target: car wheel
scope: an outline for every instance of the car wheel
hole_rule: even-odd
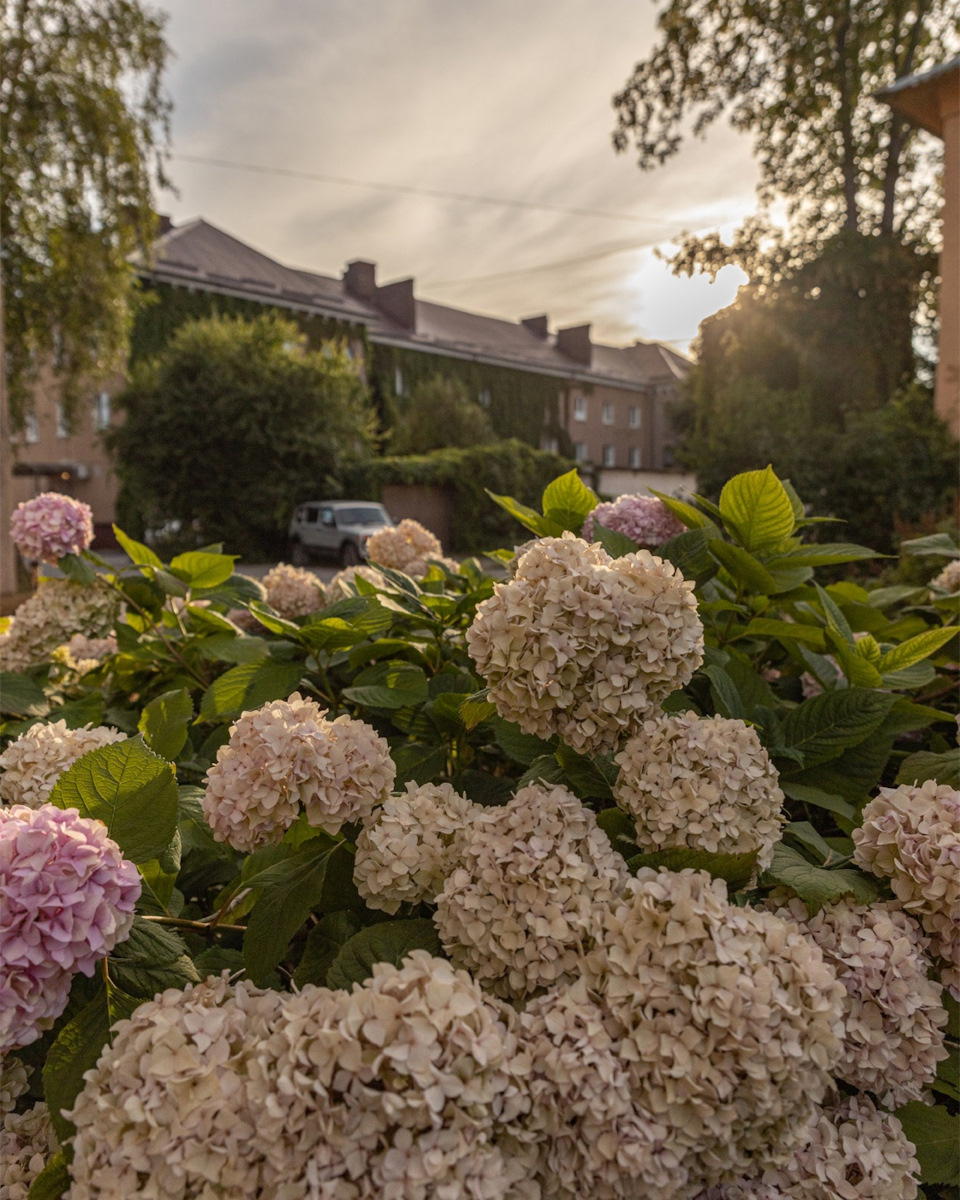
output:
[[[310,556],[308,550],[301,541],[296,540],[291,543],[290,550],[290,557],[292,564],[298,567],[307,567],[310,563]]]
[[[340,562],[343,567],[350,567],[359,565],[362,560],[359,550],[355,543],[351,541],[347,541],[342,545],[340,553]]]

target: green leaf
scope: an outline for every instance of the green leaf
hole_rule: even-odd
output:
[[[0,671],[0,712],[26,716],[41,716],[49,710],[49,704],[42,688],[30,677],[19,673]]]
[[[920,784],[929,780],[960,789],[960,749],[952,748],[940,754],[927,751],[921,751],[909,756],[902,763],[896,779],[897,784]]]
[[[857,820],[857,815],[852,805],[841,796],[823,791],[815,787],[780,778],[780,787],[788,797],[799,802],[827,810],[853,825]]]
[[[785,746],[800,750],[804,757],[804,767],[808,768],[838,757],[846,748],[858,745],[878,729],[896,701],[896,697],[887,694],[852,687],[839,690],[829,691],[805,701],[787,715],[782,727],[782,739]]]
[[[711,698],[716,712],[722,717],[742,720],[745,716],[745,709],[737,688],[732,678],[721,666],[711,665],[703,668],[703,673],[710,681]]]
[[[689,529],[708,529],[712,530],[716,528],[710,518],[689,504],[665,493],[650,488],[649,491],[656,497],[661,500],[671,513],[675,516]]]
[[[41,1171],[34,1179],[27,1194],[27,1200],[59,1200],[70,1186],[71,1182],[68,1167],[69,1160],[66,1149],[61,1146],[46,1163]]]
[[[367,707],[390,709],[396,709],[423,704],[429,699],[428,680],[423,669],[403,660],[393,660],[375,664],[355,677],[354,685],[343,690],[342,696],[350,702]]]
[[[897,1110],[895,1114],[902,1124],[905,1135],[914,1146],[921,1169],[921,1181],[925,1184],[957,1185],[960,1181],[960,1116],[951,1114],[942,1104],[928,1106],[920,1101],[914,1101]]]
[[[832,630],[839,638],[851,648],[855,647],[855,640],[850,626],[842,611],[829,593],[817,583],[816,589],[827,623],[828,629]]]
[[[129,537],[115,524],[112,527],[115,536],[120,545],[134,564],[157,568],[162,568],[163,564],[160,558],[147,546]]]
[[[200,975],[189,955],[185,942],[174,930],[136,915],[129,937],[115,948],[109,960],[109,976],[123,992],[132,997],[150,1000],[158,993],[168,988],[181,988],[200,981]]]
[[[831,628],[826,631],[835,656],[848,682],[853,686],[863,688],[872,688],[881,686],[882,680],[880,672],[868,659],[857,653],[856,647],[852,647]]]
[[[521,504],[509,496],[499,495],[488,489],[484,489],[489,497],[499,506],[521,523],[526,528],[538,536],[559,536],[563,531],[563,527],[557,523],[544,518],[533,509]]]
[[[777,582],[765,566],[744,548],[724,541],[718,538],[709,540],[709,551],[718,562],[726,569],[737,585],[762,595],[770,595],[779,590]]]
[[[217,679],[205,692],[201,700],[200,717],[207,720],[216,720],[237,715],[243,711],[254,710],[273,700],[286,699],[299,685],[304,668],[301,662],[288,663],[271,661],[243,663],[231,669]]]
[[[178,817],[178,795],[175,774],[170,764],[147,748],[140,736],[99,748],[84,755],[59,777],[50,796],[50,802],[61,808],[77,808],[82,816],[102,821],[126,858],[137,864],[161,858],[175,836]]]
[[[534,735],[524,733],[517,725],[498,717],[493,722],[494,736],[498,746],[512,761],[528,766],[539,757],[553,755],[556,742],[542,739]]]
[[[795,622],[769,618],[752,618],[742,636],[749,637],[775,638],[783,642],[801,641],[812,645],[819,651],[825,651],[826,645],[823,630],[817,626]]]
[[[832,861],[839,857],[823,837],[809,821],[795,821],[789,823],[784,830],[784,836],[798,842],[816,855],[822,864]]]
[[[709,551],[710,537],[704,529],[693,529],[677,535],[659,547],[657,551],[658,556],[672,563],[681,573],[685,579],[694,580],[699,588],[717,573],[717,562]]]
[[[955,625],[945,628],[933,629],[910,638],[883,655],[877,667],[881,673],[886,674],[908,668],[931,656],[957,636],[959,630]]]
[[[640,868],[665,869],[678,872],[686,869],[703,870],[715,877],[726,881],[730,890],[739,890],[748,886],[755,874],[758,851],[736,854],[719,854],[688,848],[670,848],[659,851],[634,855],[628,862],[629,869],[635,874]]]
[[[436,775],[443,771],[446,765],[446,750],[441,746],[416,742],[407,742],[390,751],[397,768],[395,788],[401,788],[409,781],[424,784],[433,781]]]
[[[460,704],[459,711],[460,718],[466,730],[471,730],[495,715],[496,711],[495,705],[487,699],[489,689],[485,688],[466,697]]]
[[[812,864],[795,849],[780,843],[774,848],[773,861],[763,877],[763,882],[781,884],[793,891],[806,905],[808,913],[812,916],[827,904],[850,895],[858,904],[868,904],[876,900],[879,893],[876,881],[856,869],[829,870]]]
[[[555,755],[551,754],[538,756],[529,766],[517,783],[517,790],[534,783],[543,783],[548,785],[561,784],[566,784],[565,774]]]
[[[902,554],[918,556],[933,555],[950,558],[960,558],[960,547],[949,533],[941,532],[905,541],[900,544],[900,550]]]
[[[326,985],[328,971],[345,943],[363,928],[363,922],[357,914],[348,910],[344,910],[324,915],[308,935],[304,952],[294,974],[293,981],[296,987],[301,988],[309,984]]]
[[[782,567],[823,566],[882,557],[879,553],[863,546],[847,543],[813,543],[791,550],[786,551],[766,561],[766,565],[771,569]]]
[[[175,759],[187,741],[187,726],[194,716],[193,704],[186,687],[177,690],[166,692],[147,704],[141,714],[138,727],[148,745],[157,754],[171,761]]]
[[[796,520],[790,496],[770,466],[763,470],[744,472],[733,477],[722,489],[719,505],[722,516],[730,532],[736,535],[746,549],[752,552],[767,552],[780,546],[794,531]]]
[[[606,764],[581,754],[562,742],[557,745],[556,756],[573,791],[582,799],[613,800],[612,785],[618,775],[618,769],[609,759]]]
[[[249,976],[255,984],[261,984],[282,960],[291,939],[314,908],[325,904],[331,910],[347,906],[342,901],[344,871],[352,882],[353,849],[345,842],[333,842],[328,836],[319,836],[308,841],[291,856],[255,876],[258,897],[249,918],[243,946],[244,962]]]
[[[258,636],[240,635],[225,632],[215,634],[202,640],[198,647],[201,657],[208,660],[226,662],[235,664],[257,662],[267,657],[268,647],[266,640]]]
[[[58,560],[58,567],[65,577],[88,587],[96,577],[96,571],[92,563],[75,554],[69,554]]]
[[[639,548],[638,544],[626,535],[618,531],[606,528],[598,522],[594,520],[593,535],[593,540],[599,542],[603,548],[612,558],[616,559],[631,553],[635,553]]]
[[[638,847],[636,843],[637,833],[636,823],[634,819],[618,808],[613,807],[604,810],[597,814],[597,823],[607,836],[613,848],[628,860],[637,855]]]
[[[224,583],[232,576],[236,557],[227,555],[207,553],[200,551],[193,551],[177,555],[170,563],[171,571],[181,574],[191,588],[214,588]]]
[[[301,631],[301,627],[292,622],[279,617],[265,603],[258,599],[254,599],[248,602],[248,611],[266,628],[279,636],[291,638],[295,640],[299,638]]]
[[[544,518],[579,536],[586,517],[598,506],[600,500],[593,491],[583,483],[575,468],[547,484],[542,496],[542,510]]]
[[[327,971],[327,987],[349,989],[356,983],[361,983],[372,975],[376,963],[388,963],[399,966],[407,955],[420,948],[436,956],[443,955],[437,931],[431,919],[410,919],[376,923],[361,930],[345,942]]]
[[[470,768],[456,774],[451,780],[452,787],[475,803],[485,807],[504,805],[512,799],[514,780],[505,777],[491,775],[486,772]]]

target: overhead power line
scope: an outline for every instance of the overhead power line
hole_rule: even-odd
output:
[[[379,181],[365,180],[331,174],[255,164],[204,156],[175,153],[171,156],[180,161],[248,172],[370,189],[389,193],[411,195],[526,210],[551,212],[560,214],[657,225],[674,230],[677,222],[639,214],[568,206],[511,198],[495,197]]]
[[[634,250],[646,248],[661,242],[663,238],[649,239],[635,241],[597,250],[577,256],[548,262],[528,267],[515,268],[488,274],[436,281],[424,280],[422,286],[426,288],[434,288],[481,282],[489,282],[518,276],[551,271],[555,269],[596,261]]]

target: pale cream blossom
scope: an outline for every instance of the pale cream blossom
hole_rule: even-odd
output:
[[[493,596],[481,604],[466,637],[470,654],[489,687],[489,696],[501,716],[518,724],[524,732],[547,738],[556,733],[578,751],[612,750],[623,737],[631,735],[664,698],[687,683],[702,660],[703,635],[692,587],[672,565],[644,550],[614,560],[601,548],[566,533],[560,538],[542,538],[520,558],[513,580],[496,584]]]
[[[10,1054],[3,1054],[0,1058],[0,1118],[12,1111],[19,1097],[27,1092],[29,1085],[29,1072],[27,1067],[17,1058]]]
[[[448,783],[419,785],[409,782],[404,793],[389,798],[365,822],[356,844],[354,878],[360,894],[372,908],[395,914],[402,903],[433,902],[448,876],[459,861],[461,838],[477,808]]]
[[[960,999],[960,791],[932,780],[922,784],[880,789],[878,795],[863,808],[861,827],[853,830],[856,860],[865,870],[889,879],[892,890],[906,910],[919,919],[930,938],[932,952],[944,960],[943,979],[955,999]]]
[[[935,577],[931,581],[931,587],[950,594],[960,591],[960,558],[953,560]]]
[[[0,1125],[0,1200],[27,1200],[31,1185],[59,1148],[46,1103],[38,1103],[24,1113],[7,1112]]]
[[[716,716],[704,718],[687,712],[678,714],[663,714],[646,720],[615,758],[621,770],[613,789],[618,805],[636,819],[637,844],[646,851],[683,847],[733,855],[758,851],[757,867],[762,871],[768,867],[781,833],[783,794],[778,785],[778,775],[755,730],[738,720]]]
[[[583,949],[592,937],[595,908],[616,896],[628,877],[623,859],[613,849],[592,812],[563,787],[534,784],[521,789],[507,805],[478,811],[460,841],[460,864],[450,874],[438,896],[435,918],[442,942],[455,963],[470,970],[475,978],[499,996],[521,998],[572,978],[579,972]]]
[[[36,724],[12,742],[0,756],[0,800],[7,804],[23,804],[35,809],[46,802],[59,777],[85,754],[98,748],[125,740],[125,734],[111,727],[103,726],[69,729],[65,719],[48,724]]]
[[[443,548],[436,536],[417,521],[408,518],[400,521],[397,526],[380,528],[367,539],[366,548],[368,559],[372,563],[403,572],[414,577],[422,577],[428,569],[428,559],[443,560]],[[453,560],[445,560],[449,565]]]
[[[36,592],[19,606],[6,632],[0,636],[0,671],[18,671],[45,662],[57,647],[67,642],[77,633],[97,638],[108,635],[119,613],[120,605],[119,596],[100,578],[87,586],[64,579],[41,580]]]
[[[318,576],[311,571],[284,563],[280,563],[271,569],[264,578],[263,583],[266,593],[266,602],[283,618],[290,620],[317,612],[326,602],[324,587]]]

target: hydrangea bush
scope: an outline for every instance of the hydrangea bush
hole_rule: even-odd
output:
[[[927,587],[877,587],[841,573],[869,549],[814,539],[800,500],[770,469],[733,478],[718,500],[626,497],[606,506],[571,472],[546,488],[540,513],[494,496],[529,531],[483,560],[451,561],[415,522],[371,544],[372,565],[343,572],[327,589],[296,568],[278,567],[264,588],[215,547],[164,560],[118,531],[130,565],[114,572],[82,545],[56,555],[66,578],[43,584],[0,640],[0,1200],[209,1200],[637,1200],[946,1200],[960,1184],[957,1156],[960,803],[956,710],[959,594],[941,578]]]

